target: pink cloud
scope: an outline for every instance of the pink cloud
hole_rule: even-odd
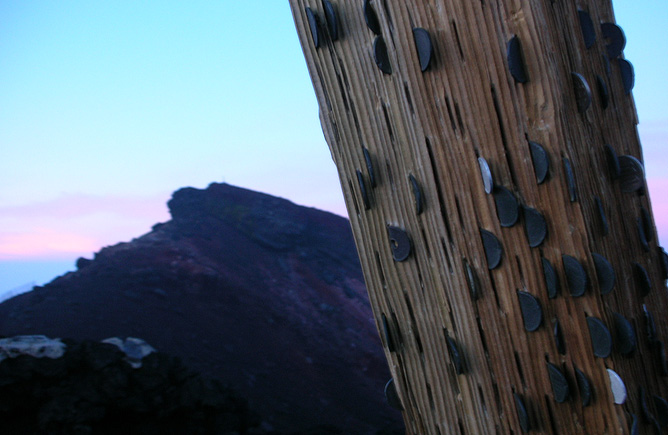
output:
[[[668,143],[668,119],[660,121],[648,122],[641,122],[638,126],[638,132],[640,137],[643,150],[643,160],[648,179],[655,177],[663,177],[665,169],[668,164],[668,153],[665,152],[665,144]]]
[[[55,259],[67,259],[79,256],[89,256],[102,247],[140,236],[150,231],[152,225],[170,219],[166,204],[169,194],[146,197],[131,197],[80,195],[67,195],[48,201],[0,208],[0,227],[4,229],[0,235],[0,260]]]
[[[647,179],[648,188],[652,206],[652,210],[659,237],[660,242],[664,247],[668,248],[668,178],[663,178],[653,177]]]
[[[7,207],[0,207],[0,217],[13,215],[25,218],[49,216],[56,219],[71,218],[104,212],[140,218],[160,216],[169,217],[166,203],[171,196],[167,194],[144,197],[107,196],[78,194],[67,194],[51,200]]]
[[[47,228],[35,228],[31,233],[17,233],[0,235],[0,260],[41,259],[69,258],[93,251],[99,248],[99,241],[92,238],[73,233],[67,233]]]

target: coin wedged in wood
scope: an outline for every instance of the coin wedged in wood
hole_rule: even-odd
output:
[[[518,418],[521,429],[525,432],[529,432],[532,428],[531,426],[528,412],[522,396],[516,393],[514,393],[515,404]]]
[[[638,191],[644,186],[645,180],[645,172],[643,164],[635,157],[630,155],[622,155],[618,157],[620,168],[620,185],[623,192],[629,193]]]
[[[633,263],[633,270],[636,283],[640,296],[643,297],[647,296],[651,290],[651,280],[648,272],[642,265],[638,263]]]
[[[383,312],[381,315],[381,322],[383,330],[383,335],[386,341],[387,347],[390,352],[395,352],[396,348],[390,329],[388,321],[386,316]]]
[[[533,141],[529,141],[530,149],[534,170],[536,177],[537,184],[542,184],[546,179],[548,175],[549,171],[549,163],[550,165],[549,157],[543,146]]]
[[[618,59],[618,61],[622,83],[625,94],[630,94],[634,87],[635,81],[635,75],[633,66],[628,60],[624,59]]]
[[[588,49],[592,47],[595,42],[596,38],[596,34],[593,22],[588,12],[582,10],[578,10],[578,16],[582,35],[585,46]]]
[[[507,45],[507,59],[511,75],[517,83],[526,83],[528,80],[523,55],[519,38],[515,34],[509,41]]]
[[[530,332],[536,331],[542,323],[543,317],[543,312],[539,301],[530,293],[523,291],[518,291],[517,294],[523,318],[523,321],[525,329]]]
[[[525,226],[525,230],[530,248],[535,248],[541,245],[547,236],[547,224],[544,216],[537,210],[533,208],[525,206],[523,210]]]
[[[321,35],[320,26],[318,18],[316,14],[310,7],[306,7],[305,9],[313,42],[316,49],[320,47],[321,43]]]
[[[562,260],[565,272],[567,278],[567,282],[571,296],[576,297],[580,297],[584,295],[589,285],[589,278],[582,264],[575,258],[569,255],[562,255]]]
[[[661,265],[662,277],[663,280],[668,280],[668,254],[662,247],[658,247],[658,252],[660,264]]]
[[[584,76],[576,72],[571,72],[572,84],[575,95],[578,112],[582,113],[586,111],[591,104],[592,98],[591,89],[587,81]]]
[[[398,262],[404,261],[410,256],[412,248],[411,240],[405,230],[394,226],[388,225],[387,230],[391,248],[394,260]]]
[[[431,63],[433,55],[433,45],[428,30],[417,27],[413,29],[413,34],[418,55],[419,64],[422,72],[426,71],[429,67]]]
[[[558,403],[563,403],[568,399],[570,395],[570,391],[568,381],[566,377],[562,371],[555,365],[551,363],[547,363],[549,377],[552,388],[554,400]]]
[[[610,388],[613,395],[614,400],[615,404],[623,404],[626,400],[627,396],[627,392],[625,384],[621,377],[612,369],[607,369],[608,374],[610,383]]]
[[[647,209],[641,206],[641,213],[640,217],[643,228],[647,241],[650,242],[654,240],[654,230],[653,232],[654,227],[651,216]]]
[[[601,107],[606,110],[609,104],[609,94],[608,87],[604,79],[600,76],[596,74],[596,82],[597,92]]]
[[[503,186],[494,186],[494,198],[496,206],[498,219],[502,227],[512,227],[519,220],[519,203],[512,192]]]
[[[607,216],[606,216],[602,201],[599,197],[594,197],[598,218],[599,227],[602,235],[604,236],[608,235],[609,231],[609,226]]]
[[[359,168],[356,172],[357,179],[363,203],[365,210],[369,210],[370,208],[370,202],[363,175],[362,174]]]
[[[487,162],[483,157],[479,157],[478,160],[479,167],[481,174],[483,182],[485,193],[489,194],[493,192],[494,184],[492,174],[489,166]]]
[[[574,174],[570,160],[567,158],[563,158],[564,171],[565,173],[567,186],[570,202],[575,202],[577,199],[577,191]]]
[[[593,394],[592,393],[592,387],[590,382],[586,375],[580,370],[576,368],[575,370],[576,374],[576,380],[581,399],[582,406],[585,407],[590,405]]]
[[[555,319],[555,323],[553,329],[553,336],[555,341],[555,345],[559,354],[565,354],[566,350],[562,330],[558,319]]]
[[[378,67],[383,73],[388,75],[392,74],[392,70],[386,44],[382,36],[379,35],[375,38],[373,46],[374,58],[375,62]]]
[[[603,37],[609,42],[606,46],[606,51],[608,58],[613,59],[620,56],[626,44],[626,39],[623,31],[616,23],[605,22],[600,26]]]
[[[415,202],[415,211],[416,215],[420,215],[423,211],[423,207],[424,201],[422,190],[416,178],[411,174],[409,176],[409,182],[411,186]]]
[[[376,177],[373,164],[372,158],[368,149],[364,147],[363,152],[368,175],[371,188],[375,188],[377,185]]]
[[[379,21],[376,13],[374,7],[370,4],[370,0],[365,0],[363,6],[363,13],[365,21],[368,27],[374,34],[379,35],[381,34],[381,29]]]
[[[389,405],[393,408],[398,410],[403,411],[403,407],[400,399],[396,390],[396,386],[392,377],[385,386],[384,391],[386,399]]]
[[[645,230],[645,227],[642,220],[642,217],[639,217],[636,221],[637,232],[639,241],[643,250],[643,251],[648,252],[649,250],[649,244]]]
[[[613,290],[616,280],[616,274],[610,262],[603,256],[597,253],[592,253],[592,259],[593,257],[600,293],[603,295],[609,294]]]
[[[557,274],[553,266],[549,260],[543,257],[541,259],[543,271],[548,297],[551,299],[555,298],[558,294],[559,290],[559,279]]]
[[[339,38],[339,31],[338,18],[335,6],[328,0],[324,0],[323,3],[325,14],[327,24],[330,37],[332,41],[337,41]]]
[[[622,315],[618,313],[613,313],[615,329],[615,348],[623,355],[627,356],[633,354],[636,349],[637,343],[635,332],[635,330],[630,322]]]
[[[602,358],[606,358],[610,356],[612,349],[612,337],[610,331],[602,321],[595,317],[587,317],[587,321],[593,352],[596,357]]]
[[[464,374],[464,368],[462,358],[458,347],[456,343],[453,338],[446,334],[446,338],[449,354],[456,374]]]
[[[503,248],[498,238],[492,233],[486,230],[482,229],[480,231],[487,261],[488,265],[488,269],[492,270],[496,268],[500,265],[502,259],[503,253]]]
[[[608,170],[611,178],[614,180],[620,177],[621,173],[621,169],[618,155],[612,146],[607,143],[604,147],[605,158],[607,163]]]

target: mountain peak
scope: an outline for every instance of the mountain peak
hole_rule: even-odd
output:
[[[357,255],[348,220],[333,214],[301,206],[280,198],[224,184],[213,184],[204,189],[184,188],[175,192],[168,205],[173,219],[157,225],[147,235],[100,250],[92,260],[77,261],[79,270],[0,304],[0,336],[41,334],[78,340],[101,340],[110,336],[141,338],[162,352],[179,357],[191,368],[217,379],[241,392],[270,425],[279,430],[296,430],[327,423],[340,427],[347,433],[373,433],[387,424],[398,427],[401,416],[386,405],[382,388],[390,377],[369,304]]]

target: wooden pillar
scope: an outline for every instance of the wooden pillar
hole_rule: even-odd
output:
[[[610,1],[462,0],[289,0],[318,101],[323,131],[337,166],[376,321],[409,434],[574,433],[645,433],[666,428],[668,416],[665,343],[668,338],[666,276],[666,253],[659,247],[645,184],[632,90],[633,66],[623,58],[624,34],[615,24]]]

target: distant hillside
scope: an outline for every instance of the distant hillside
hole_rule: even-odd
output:
[[[35,282],[31,282],[17,287],[12,288],[4,292],[0,293],[0,303],[6,300],[18,295],[26,292],[31,291],[36,284]]]
[[[212,184],[206,189],[185,188],[175,192],[168,204],[173,219],[153,227],[153,231],[134,240],[102,249],[92,260],[79,259],[77,270],[0,304],[0,335],[43,334],[53,337],[98,340],[113,336],[142,338],[162,352],[180,357],[188,367],[216,378],[238,390],[269,426],[282,430],[301,430],[321,424],[335,425],[348,433],[375,433],[379,428],[401,427],[401,416],[386,404],[382,388],[390,377],[374,323],[348,221],[336,215],[296,205],[288,201],[224,184]]]

